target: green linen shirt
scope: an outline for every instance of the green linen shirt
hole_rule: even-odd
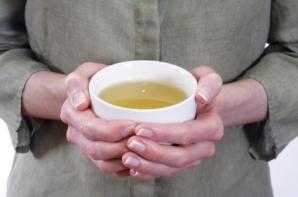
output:
[[[0,118],[6,121],[16,153],[8,183],[8,197],[89,197],[93,196],[130,197],[252,197],[268,197],[272,196],[267,160],[274,158],[298,133],[298,0],[292,0],[163,0],[26,0],[0,0]],[[58,121],[35,119],[21,116],[21,96],[26,81],[32,74],[41,70],[50,70],[67,74],[71,72],[83,62],[90,61],[108,64],[135,59],[144,59],[166,61],[190,69],[199,65],[211,65],[222,76],[225,84],[242,78],[253,78],[259,81],[267,91],[268,99],[268,117],[266,121],[249,125],[241,125],[225,128],[225,136],[217,145],[217,153],[213,158],[192,169],[183,171],[174,177],[162,177],[149,181],[139,181],[132,178],[121,179],[100,173],[92,163],[82,154],[76,146],[66,142],[65,135],[67,126]],[[264,51],[265,43],[270,44]]]

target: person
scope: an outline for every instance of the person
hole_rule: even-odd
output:
[[[272,159],[298,134],[298,4],[298,0],[228,1],[179,0],[92,1],[0,0],[0,104],[0,117],[7,123],[16,153],[7,187],[8,197],[73,196],[145,196],[180,197],[256,196],[271,197],[272,193],[267,161]],[[198,88],[196,98],[198,105],[198,113],[195,120],[173,124],[138,123],[129,120],[108,121],[95,116],[91,109],[87,86],[91,76],[106,65],[133,59],[159,60],[176,64],[190,70],[198,80]],[[176,146],[161,145],[157,141],[172,141]],[[263,49],[267,41],[269,46]]]

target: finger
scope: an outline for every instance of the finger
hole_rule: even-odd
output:
[[[155,176],[150,175],[141,173],[133,169],[130,170],[130,175],[135,178],[139,180],[146,181],[147,181],[151,180],[155,178]]]
[[[86,62],[82,64],[75,69],[72,73],[76,74],[84,78],[90,79],[94,74],[95,73],[106,66],[105,64],[90,62]]]
[[[67,131],[67,139],[72,143],[73,143],[77,144],[80,148],[80,150],[90,158],[94,160],[108,160],[118,158],[120,158],[124,153],[128,152],[128,148],[127,150],[126,145],[127,140],[123,140],[119,142],[113,143],[98,141],[94,142],[90,141],[86,138],[79,132],[75,129],[71,127],[69,127]]]
[[[122,160],[123,164],[127,167],[133,169],[137,172],[153,176],[174,176],[179,170],[179,169],[162,164],[157,163],[144,159],[133,153],[127,153],[123,155]],[[136,176],[134,175],[130,174],[133,176]]]
[[[61,120],[75,128],[84,134],[84,136],[93,141],[98,141],[115,142],[125,138],[133,134],[134,133],[135,123],[131,121],[125,121],[127,120],[119,121],[107,121],[96,117],[93,112],[89,109],[84,111],[78,111],[73,109],[67,101],[63,105],[61,109],[61,114],[60,116]]]
[[[207,65],[202,65],[197,67],[196,67],[191,71],[194,76],[199,80],[203,77],[210,73],[216,72],[215,71],[211,66]]]
[[[72,92],[77,90],[78,89],[84,89],[86,88],[86,84],[82,84],[80,83],[80,79],[83,79],[89,81],[89,80],[96,72],[105,67],[105,65],[96,63],[88,62],[86,63],[84,63],[77,67],[73,72],[68,75],[65,81],[67,90],[68,93],[72,93]]]
[[[221,76],[217,73],[211,68],[210,67],[202,66],[203,67],[198,67],[193,70],[192,72],[195,77],[199,79],[198,84],[196,97],[199,104],[200,106],[205,105],[211,103],[214,98],[218,95],[222,87],[223,82]]]
[[[127,166],[126,168],[122,163],[121,159],[107,160],[95,160],[91,159],[91,160],[99,170],[100,172],[105,173],[115,173],[120,172],[126,170],[127,170]]]
[[[132,151],[136,153],[145,159],[158,163],[177,168],[184,168],[190,164],[194,162],[199,160],[211,158],[215,153],[215,143],[206,141],[186,146],[172,146],[162,145],[153,141],[146,139],[138,137],[133,137],[128,140],[128,148]]]
[[[201,114],[199,119],[189,121],[182,123],[160,124],[154,124],[144,123],[137,126],[135,130],[136,135],[148,138],[158,142],[170,142],[176,144],[183,145],[187,145],[203,141],[217,141],[222,138],[224,133],[224,129],[222,121],[215,111],[211,111],[207,114]]]
[[[122,158],[122,161],[126,167],[130,168],[134,171],[131,171],[131,176],[137,177],[140,178],[150,179],[155,177],[164,176],[175,176],[178,172],[188,168],[192,168],[198,165],[199,165],[200,161],[196,161],[182,168],[175,168],[161,164],[146,160],[136,154],[130,152],[125,154],[124,154]],[[138,161],[138,165],[137,166],[135,162],[131,162],[134,160]]]
[[[94,74],[99,70],[105,66],[102,64],[92,63],[88,62],[81,65],[74,71],[66,77],[65,83],[67,92],[69,97],[71,98],[71,103],[74,108],[78,110],[83,110],[87,108],[90,104],[89,92],[88,91],[89,80],[93,74]]]
[[[66,138],[68,142],[72,144],[76,144],[76,141],[74,141],[75,137],[74,138],[75,133],[73,132],[76,132],[74,128],[70,126],[69,126],[66,133]]]

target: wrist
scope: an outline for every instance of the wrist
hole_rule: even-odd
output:
[[[64,83],[65,75],[48,71],[41,71],[33,74],[30,77],[27,81],[23,92],[22,99],[22,114],[27,116],[39,118],[50,119],[59,119],[60,110],[63,103],[66,98],[66,93]]]
[[[255,80],[251,79],[244,79],[228,84],[224,85],[221,91],[215,100],[215,106],[219,113],[223,121],[225,126],[229,126],[238,125],[256,122],[261,121],[265,119],[267,114],[267,97],[266,92],[264,88],[260,83]]]

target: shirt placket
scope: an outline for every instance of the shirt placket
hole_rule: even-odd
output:
[[[158,7],[158,0],[134,0],[134,9],[135,31],[135,59],[140,60],[140,59],[147,60],[159,60],[160,40],[159,34],[160,32],[159,18]],[[147,181],[141,181],[134,179],[131,180],[130,195],[132,197],[153,197],[155,189],[155,180]]]
[[[158,9],[158,0],[134,0],[134,9],[135,31],[135,59],[140,59],[157,60],[159,59],[160,39],[159,32],[160,34],[159,16]]]

